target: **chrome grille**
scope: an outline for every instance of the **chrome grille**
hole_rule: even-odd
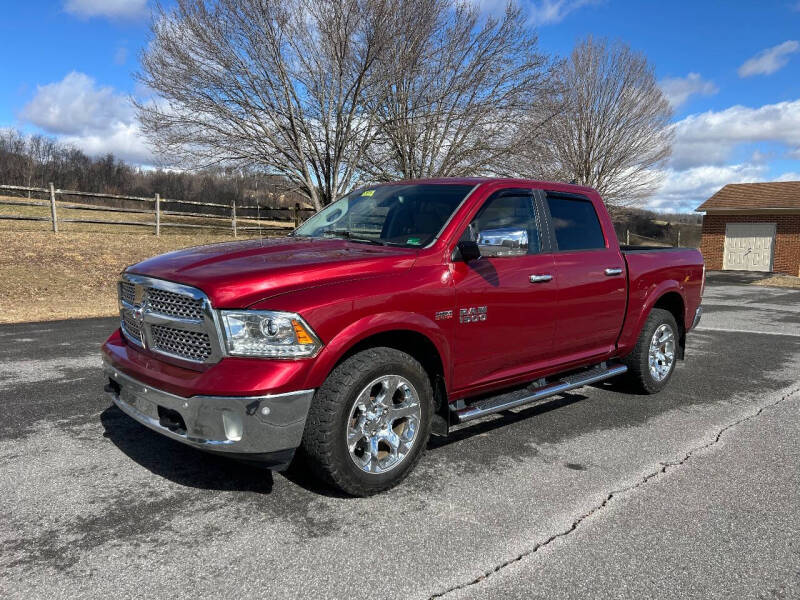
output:
[[[185,295],[151,287],[146,289],[146,298],[148,307],[151,311],[165,315],[181,318],[198,320],[203,321],[203,303],[201,299],[196,299]]]
[[[141,331],[139,323],[134,319],[132,311],[126,309],[122,309],[122,324],[123,332],[131,339],[138,344],[141,344]]]
[[[219,361],[224,354],[215,316],[208,298],[202,291],[189,286],[136,274],[124,273],[119,285],[121,327],[122,333],[131,343],[157,354],[165,355],[165,360],[177,361],[182,366],[192,367],[190,363],[213,363]]]
[[[210,357],[212,349],[208,334],[199,332],[187,331],[159,325],[152,325],[150,329],[152,338],[152,349],[181,357],[189,360],[204,361]]]
[[[121,299],[131,305],[134,305],[135,301],[135,285],[129,282],[123,281],[120,284],[120,293]]]

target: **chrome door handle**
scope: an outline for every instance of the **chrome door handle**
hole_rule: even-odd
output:
[[[605,271],[605,275],[610,276],[614,276],[622,274],[623,270],[622,268],[606,268]]]
[[[530,283],[539,283],[546,282],[552,280],[552,275],[548,274],[537,274],[529,276]]]

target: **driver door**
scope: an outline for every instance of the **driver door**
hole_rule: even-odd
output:
[[[455,304],[453,389],[462,389],[497,382],[535,370],[537,365],[551,357],[555,327],[557,291],[553,257],[543,239],[543,226],[532,190],[515,188],[496,191],[484,203],[470,223],[461,238],[478,242],[482,257],[469,263],[457,262],[454,267]]]

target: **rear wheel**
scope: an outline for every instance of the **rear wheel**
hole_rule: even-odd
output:
[[[433,405],[433,395],[429,378],[422,366],[410,355],[391,348],[373,348],[358,353],[338,365],[317,392],[308,415],[303,440],[303,451],[315,472],[325,480],[348,494],[366,496],[391,488],[401,482],[420,459],[429,438]]]
[[[657,393],[666,386],[674,370],[678,354],[677,350],[678,346],[679,332],[675,318],[669,311],[657,308],[652,310],[641,332],[633,351],[621,360],[628,366],[627,382],[635,391],[646,394]]]

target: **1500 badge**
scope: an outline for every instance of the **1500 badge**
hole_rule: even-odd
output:
[[[472,323],[482,321],[486,321],[487,317],[487,306],[480,306],[478,307],[462,308],[459,312],[459,321],[462,323]]]

